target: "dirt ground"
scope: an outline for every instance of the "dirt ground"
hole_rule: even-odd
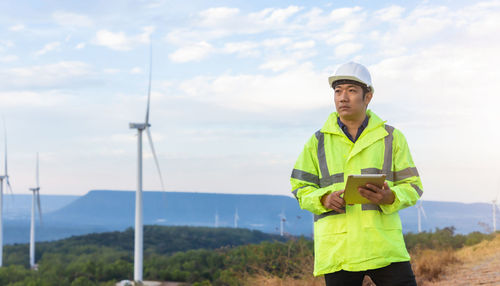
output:
[[[475,246],[467,247],[456,252],[460,262],[449,266],[446,270],[444,274],[440,276],[439,281],[425,283],[425,286],[461,285],[500,285],[500,234],[493,241],[485,241]]]

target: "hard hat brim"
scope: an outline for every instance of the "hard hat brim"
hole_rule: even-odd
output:
[[[373,93],[374,91],[373,87],[368,85],[368,84],[358,78],[354,76],[343,75],[340,75],[336,76],[330,76],[328,79],[329,85],[331,89],[332,85],[335,81],[342,80],[350,80],[358,82],[364,85]]]

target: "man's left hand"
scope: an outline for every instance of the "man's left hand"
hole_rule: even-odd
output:
[[[375,204],[391,204],[393,203],[395,199],[395,195],[394,194],[389,187],[386,181],[384,184],[382,188],[376,186],[371,184],[366,184],[365,187],[359,187],[358,191],[361,195],[362,196],[366,198]]]

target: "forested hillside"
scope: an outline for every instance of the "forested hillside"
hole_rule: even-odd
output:
[[[261,285],[260,279],[276,279],[285,285],[310,285],[317,284],[319,278],[312,278],[313,256],[313,241],[303,238],[291,237],[285,238],[244,229],[224,228],[145,226],[144,276],[145,280],[169,281],[179,281],[195,285]],[[6,246],[4,254],[5,267],[0,268],[0,285],[55,285],[59,286],[96,285],[111,285],[123,279],[132,279],[133,267],[133,231],[129,229],[123,232],[116,232],[86,235],[53,242],[37,244],[37,255],[38,271],[28,270],[28,244]],[[422,281],[434,279],[442,273],[442,269],[450,260],[442,260],[447,257],[441,253],[441,249],[458,249],[466,245],[475,244],[485,239],[492,239],[494,235],[475,233],[467,235],[456,235],[453,228],[444,228],[431,232],[404,235],[409,249],[412,254],[418,278]],[[422,250],[431,250],[431,256]],[[429,261],[439,261],[430,264]]]

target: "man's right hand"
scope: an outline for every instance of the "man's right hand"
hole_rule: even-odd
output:
[[[331,209],[339,213],[345,213],[345,201],[339,196],[344,193],[344,190],[339,190],[341,191],[336,191],[332,193],[324,195],[321,199],[321,202],[325,208]]]

